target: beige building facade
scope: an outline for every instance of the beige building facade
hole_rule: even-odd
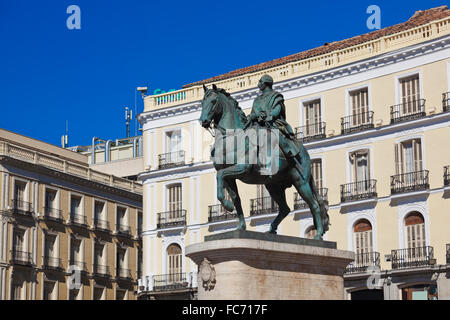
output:
[[[0,300],[134,300],[142,263],[140,232],[142,227],[142,184],[95,170],[90,167],[87,156],[4,130],[0,130],[0,196]]]
[[[349,299],[450,299],[450,280],[448,276],[450,257],[449,209],[450,201],[450,122],[449,101],[450,81],[450,12],[445,6],[415,13],[407,22],[362,36],[328,44],[312,50],[226,74],[185,86],[182,90],[144,98],[145,110],[139,117],[143,128],[143,199],[144,224],[143,235],[143,276],[139,283],[139,297],[146,298],[195,297],[197,268],[184,254],[185,246],[203,241],[205,235],[231,230],[237,226],[236,214],[227,212],[218,204],[215,173],[210,157],[213,138],[199,124],[204,83],[210,87],[213,83],[232,94],[247,115],[250,111],[253,101],[258,94],[257,82],[264,73],[274,77],[274,89],[284,94],[288,122],[293,126],[311,156],[315,181],[328,205],[331,225],[325,240],[336,241],[339,249],[354,251],[357,259],[347,268],[345,276],[345,296]],[[237,182],[249,230],[265,232],[278,212],[264,188]],[[309,209],[292,188],[285,194],[292,212],[280,225],[279,234],[301,237],[313,237],[315,232]]]

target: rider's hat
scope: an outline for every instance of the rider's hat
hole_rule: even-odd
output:
[[[273,83],[273,78],[269,75],[265,74],[267,75],[263,75],[260,80],[263,83],[268,83],[272,85]]]

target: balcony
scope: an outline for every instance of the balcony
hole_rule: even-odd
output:
[[[391,176],[391,194],[397,194],[401,193],[417,191],[429,189],[429,170],[424,170],[420,171]]]
[[[32,255],[30,252],[26,252],[18,249],[13,249],[15,250],[11,250],[11,254],[10,261],[11,264],[20,265],[30,266],[33,264]]]
[[[450,111],[450,92],[446,92],[448,93],[443,93],[443,112],[447,112]]]
[[[116,271],[116,279],[123,280],[132,280],[131,271],[130,269],[121,268],[117,268]]]
[[[165,169],[180,166],[185,164],[185,151],[178,151],[176,152],[161,154],[158,157],[158,169]]]
[[[50,207],[44,207],[44,219],[46,220],[58,222],[62,222],[62,210],[57,209]]]
[[[116,226],[115,234],[118,235],[127,236],[131,236],[131,227],[128,225],[118,223]]]
[[[261,198],[251,199],[250,214],[252,216],[262,215],[269,214],[277,213],[279,209],[277,203],[271,198],[273,197],[263,197]]]
[[[444,186],[450,186],[450,166],[446,166],[445,168],[444,166]]]
[[[294,193],[294,210],[310,209],[308,205],[298,193]],[[318,189],[319,194],[326,205],[328,205],[328,188],[322,188]]]
[[[110,271],[109,266],[104,265],[94,264],[93,267],[93,274],[94,276],[103,277],[110,277]]]
[[[365,273],[369,267],[375,267],[380,268],[380,254],[377,252],[367,252],[363,253],[355,254],[355,260],[348,265],[345,271],[345,275],[346,274]]]
[[[70,216],[69,224],[79,226],[86,227],[87,225],[87,220],[86,216],[76,213],[72,213],[71,211]]]
[[[81,272],[85,274],[88,273],[87,268],[87,266],[85,262],[78,261],[74,260],[71,259],[69,262],[69,267],[74,266],[75,268],[75,270],[79,270]]]
[[[297,140],[301,141],[302,143],[306,143],[317,140],[324,139],[326,136],[326,123],[324,122],[319,122],[317,123],[308,125],[296,128],[295,132]]]
[[[399,122],[412,120],[424,117],[426,116],[425,109],[425,99],[419,99],[413,100],[400,104],[396,105],[390,107],[391,111],[390,110],[391,120],[391,124],[397,123]]]
[[[392,263],[392,269],[412,268],[417,267],[429,266],[435,263],[433,247],[429,246],[421,247],[403,249],[393,250],[391,251]]]
[[[158,213],[158,218],[157,229],[170,228],[170,227],[185,226],[186,224],[186,210],[182,209],[178,209],[180,210],[174,210],[166,212]]]
[[[14,214],[18,214],[28,216],[32,216],[32,208],[31,203],[16,199],[12,199],[11,202],[11,209]]]
[[[60,258],[45,256],[43,258],[43,269],[60,271],[64,268],[62,268],[62,263]]]
[[[105,232],[109,233],[110,229],[110,226],[109,221],[100,219],[94,219],[94,224],[93,226],[94,230],[99,231]]]
[[[208,210],[209,214],[208,218],[208,222],[216,222],[230,220],[235,219],[237,218],[237,214],[235,211],[231,212],[226,211],[223,206],[221,204],[217,205],[214,205],[208,206]]]
[[[347,202],[358,201],[362,200],[375,198],[377,197],[376,186],[377,180],[372,179],[370,180],[365,180],[347,184],[340,185],[341,197],[341,203]]]
[[[169,291],[187,289],[192,288],[193,281],[193,277],[192,273],[177,273],[175,274],[171,274],[157,275],[153,276],[153,291]]]
[[[341,134],[346,135],[344,134],[349,134],[366,130],[374,128],[374,124],[373,119],[374,113],[373,111],[365,112],[349,116],[343,117],[341,119]]]

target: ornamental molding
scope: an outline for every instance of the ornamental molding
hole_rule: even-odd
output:
[[[416,57],[428,54],[446,49],[450,47],[450,34],[443,37],[379,55],[375,57],[363,60],[339,67],[290,79],[273,84],[273,89],[283,94],[289,91],[349,76],[390,65],[409,60]],[[158,109],[141,113],[138,117],[139,122],[143,125],[148,122],[170,117],[201,111],[201,101],[197,100],[192,102],[176,106]],[[256,98],[259,92],[258,88],[252,88],[230,94],[240,103]]]

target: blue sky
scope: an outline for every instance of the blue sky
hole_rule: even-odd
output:
[[[183,85],[243,67],[274,59],[367,32],[366,20],[370,16],[365,12],[368,6],[374,4],[381,8],[381,28],[405,21],[416,11],[444,5],[443,1],[426,0],[392,1],[357,0],[325,1],[233,1],[176,1],[48,0],[33,1],[13,0],[0,0],[0,127],[58,145],[69,120],[69,145],[88,145],[94,135],[108,140],[125,137],[124,107],[134,107],[136,86],[148,85],[151,92],[158,88],[163,90],[178,89]],[[81,30],[70,30],[66,27],[67,7],[73,4],[81,8]],[[142,100],[138,96],[137,103],[138,112],[142,112]],[[135,133],[134,122],[130,132]]]

